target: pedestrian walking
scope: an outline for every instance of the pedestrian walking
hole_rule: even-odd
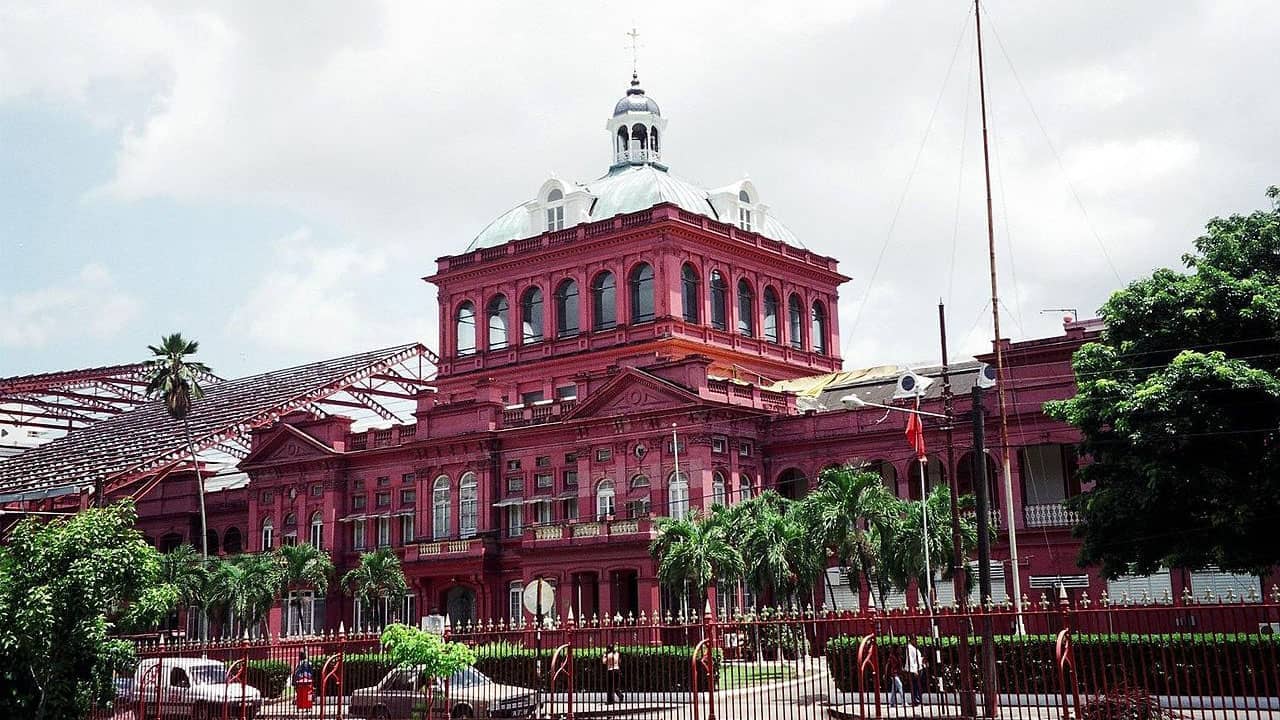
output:
[[[904,706],[906,702],[902,677],[902,659],[898,649],[890,650],[886,663],[886,675],[889,680],[890,688],[890,696],[889,703],[890,707],[895,707],[901,702]]]
[[[621,678],[620,655],[614,645],[609,644],[602,660],[606,671],[607,689],[607,703],[612,705],[616,694],[617,702],[623,702],[623,696],[621,690]]]
[[[925,668],[925,659],[923,654],[917,646],[914,638],[909,637],[907,641],[905,664],[904,668],[909,678],[911,689],[912,706],[919,706],[922,702]]]

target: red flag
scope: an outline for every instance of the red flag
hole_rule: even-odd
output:
[[[926,455],[926,449],[922,424],[919,415],[912,413],[909,413],[905,433],[909,444],[915,452],[918,459],[924,459]]]

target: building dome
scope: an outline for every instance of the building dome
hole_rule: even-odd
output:
[[[639,87],[638,76],[633,73],[631,85],[625,96],[616,103],[613,113],[615,118],[630,112],[647,113],[660,116],[661,114],[658,104],[653,99],[646,96],[643,89]]]

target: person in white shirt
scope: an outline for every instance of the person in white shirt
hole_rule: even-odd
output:
[[[912,706],[917,706],[921,704],[924,683],[925,661],[924,655],[917,646],[914,638],[908,637],[904,669],[909,678],[911,689]]]

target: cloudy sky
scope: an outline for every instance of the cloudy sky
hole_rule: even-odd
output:
[[[435,346],[435,291],[422,280],[439,256],[459,252],[495,215],[530,197],[549,175],[587,181],[605,172],[611,151],[603,125],[632,70],[625,31],[640,28],[640,77],[671,123],[663,154],[675,174],[715,187],[749,174],[774,212],[812,249],[838,257],[853,280],[843,288],[840,308],[846,366],[935,359],[935,302],[947,298],[955,353],[989,347],[990,332],[972,18],[967,2],[581,3],[109,3],[0,3],[0,376],[131,361],[164,332],[179,330],[202,341],[202,357],[226,377],[414,339]],[[1275,50],[1280,4],[1265,1],[1054,3],[991,0],[984,8],[1005,334],[1017,339],[1061,332],[1059,307],[1092,314],[1110,291],[1158,266],[1176,264],[1209,217],[1263,207],[1265,186],[1280,182],[1280,55]]]

